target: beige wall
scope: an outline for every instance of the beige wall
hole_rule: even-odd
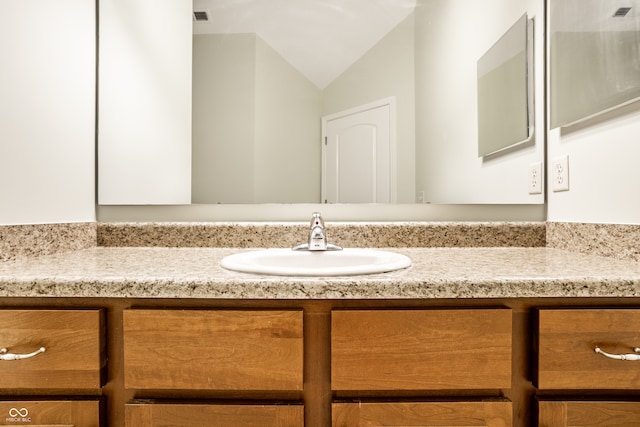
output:
[[[79,222],[95,221],[95,2],[80,0],[21,0],[0,2],[0,51],[2,55],[0,70],[0,195],[0,225]]]
[[[569,191],[555,192],[550,188],[548,195],[548,217],[550,221],[571,222],[640,224],[640,193],[637,188],[640,181],[640,169],[637,164],[640,157],[640,146],[638,139],[640,132],[640,102],[636,102],[583,121],[572,126],[552,129],[549,133],[548,148],[548,170],[551,174],[553,158],[569,155]],[[599,91],[612,93],[616,91],[612,86],[616,84],[616,79],[609,79],[607,72],[622,72],[623,68],[598,56],[598,51],[591,46],[586,46],[591,56],[579,55],[584,46],[573,46],[573,54],[560,58],[554,55],[553,38],[549,42],[549,61],[564,61],[558,66],[566,66],[572,72],[570,78],[563,82],[567,84],[587,78],[594,80],[606,79],[600,84],[591,84],[592,90],[589,96],[573,95],[570,100],[576,109],[592,105],[588,98]],[[597,38],[602,45],[612,42],[608,33],[593,35],[581,32],[581,37]],[[550,92],[550,117],[556,113],[555,95]],[[580,2],[566,2],[577,9],[570,15],[575,16],[583,12]],[[635,86],[633,77],[625,81],[630,84],[627,88]],[[635,55],[626,56],[637,60],[637,42]],[[559,83],[552,79],[551,90]],[[603,56],[614,52],[609,48]],[[558,95],[572,92],[560,90]],[[563,33],[564,39],[571,36]],[[592,113],[592,109],[581,113]],[[637,83],[637,68],[635,79]],[[551,126],[555,120],[550,120]]]

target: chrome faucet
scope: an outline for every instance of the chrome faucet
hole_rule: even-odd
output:
[[[340,246],[333,244],[327,242],[324,220],[319,212],[313,212],[310,224],[310,231],[308,243],[298,245],[291,249],[296,250],[322,251],[333,250],[343,250]]]

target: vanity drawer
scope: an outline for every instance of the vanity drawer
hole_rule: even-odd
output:
[[[190,427],[213,426],[236,427],[304,427],[304,409],[302,405],[266,405],[250,404],[244,405],[222,404],[218,405],[210,404],[191,404],[131,403],[125,405],[125,427],[173,426]]]
[[[636,426],[640,425],[640,402],[618,401],[543,401],[538,401],[538,427],[582,427],[605,426]]]
[[[43,347],[45,351],[28,358],[17,360],[0,360],[0,389],[99,389],[102,384],[102,375],[106,362],[106,355],[104,333],[104,313],[100,310],[44,310],[36,309],[18,310],[0,310],[0,345],[6,358],[13,354],[28,354],[36,352]]]
[[[262,310],[258,311],[212,310],[153,310],[132,309],[124,311],[124,363],[125,387],[131,389],[234,390],[255,390],[298,391],[303,389],[303,316],[301,310]]]
[[[633,354],[635,347],[640,347],[640,310],[632,309],[542,309],[537,311],[537,343],[533,346],[537,356],[537,374],[535,380],[537,387],[541,389],[640,389],[640,361],[620,360],[611,359],[595,352],[596,346],[611,354]]]
[[[511,387],[512,333],[511,309],[453,309],[431,310],[398,310],[332,310],[331,327],[331,384],[333,390],[436,390],[459,389],[498,389]]]
[[[348,403],[332,403],[332,427],[385,426],[417,426],[432,427],[489,426],[512,426],[512,404],[508,401],[478,401],[474,402],[430,402]]]
[[[55,400],[49,401],[31,400],[21,401],[0,401],[0,426],[19,425],[25,424],[34,426],[61,427],[99,427],[101,424],[101,405],[99,401],[95,400],[83,400],[79,401],[69,400]]]

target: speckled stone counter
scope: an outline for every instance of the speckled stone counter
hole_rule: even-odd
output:
[[[575,297],[640,297],[640,263],[546,248],[416,248],[392,249],[410,256],[414,264],[407,269],[383,274],[343,277],[319,277],[309,278],[265,276],[231,272],[220,267],[219,262],[225,256],[244,249],[214,248],[96,248],[0,263],[0,297],[199,298],[222,299],[378,299],[452,298],[457,299],[482,298]]]

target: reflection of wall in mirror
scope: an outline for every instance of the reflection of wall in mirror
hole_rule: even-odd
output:
[[[312,202],[319,201],[319,158],[320,122],[320,91],[255,34],[237,34],[233,35],[194,35],[193,84],[193,157],[192,202],[197,203]]]
[[[394,97],[396,101],[396,187],[395,191],[397,203],[413,203],[415,191],[415,125],[415,46],[414,42],[415,24],[415,14],[412,13],[399,24],[341,75],[323,90],[323,114],[328,115],[359,106],[368,104],[385,98]]]
[[[253,34],[221,35],[195,35],[193,67],[193,168],[192,191],[194,203],[316,203],[320,201],[320,134],[321,116],[394,95],[398,101],[398,163],[398,201],[408,203],[413,201],[414,185],[414,106],[413,15],[410,15],[323,90],[315,87],[258,37]],[[221,145],[214,141],[227,141]]]
[[[529,137],[528,100],[527,23],[527,17],[525,13],[478,61],[478,156],[484,156],[489,155],[526,141]]]
[[[416,163],[421,166],[416,169],[416,192],[424,192],[425,202],[440,204],[544,204],[544,194],[529,195],[528,176],[529,165],[544,159],[544,120],[536,120],[533,140],[517,150],[505,152],[491,158],[478,157],[477,90],[477,60],[526,12],[530,18],[535,18],[535,60],[534,81],[535,117],[544,117],[544,19],[544,0],[486,0],[475,2],[464,0],[419,0],[416,14]]]
[[[567,126],[634,100],[640,97],[640,16],[633,6],[629,11],[620,7],[621,13],[615,13],[617,5],[613,4],[609,7],[586,7],[578,0],[559,0],[551,3],[550,18],[550,99],[551,127]]]

